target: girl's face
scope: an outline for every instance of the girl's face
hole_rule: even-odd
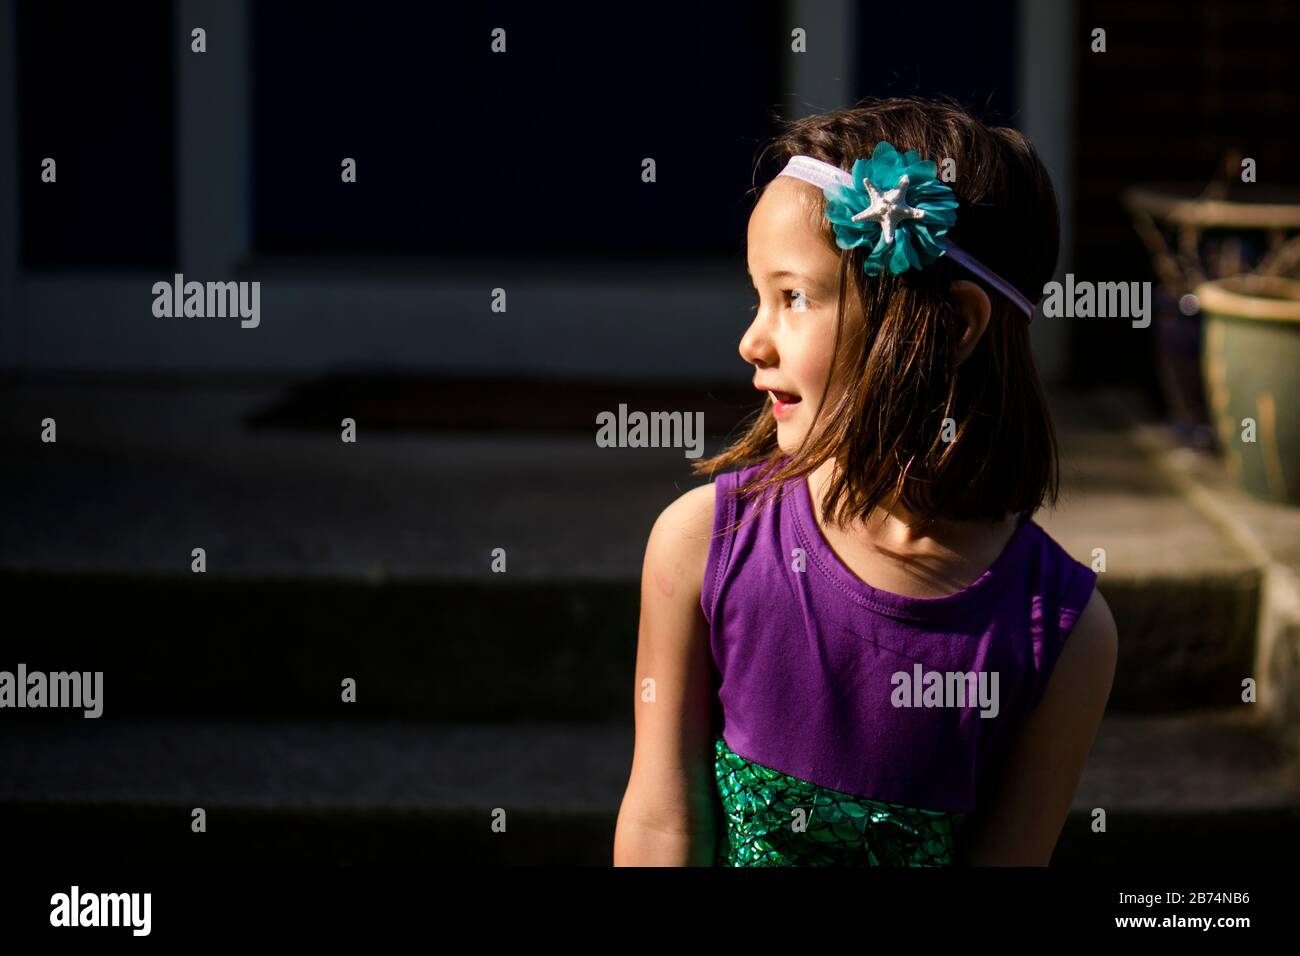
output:
[[[785,454],[792,454],[811,430],[814,415],[832,384],[832,357],[836,328],[839,257],[810,219],[812,202],[820,212],[822,195],[815,187],[791,177],[777,176],[764,190],[749,220],[747,240],[749,273],[759,297],[753,320],[738,345],[741,356],[756,369],[753,380],[757,389],[767,392],[777,424],[777,443]]]

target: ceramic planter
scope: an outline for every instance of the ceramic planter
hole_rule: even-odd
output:
[[[1240,276],[1204,282],[1195,292],[1203,315],[1202,368],[1207,406],[1229,471],[1246,490],[1257,497],[1300,506],[1300,282],[1276,277]]]

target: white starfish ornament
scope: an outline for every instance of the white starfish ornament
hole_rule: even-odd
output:
[[[867,179],[863,179],[863,183],[868,191],[871,201],[870,206],[852,217],[852,221],[875,221],[881,225],[883,242],[887,246],[893,242],[893,235],[896,227],[901,221],[925,217],[925,211],[909,205],[904,198],[909,184],[909,176],[903,175],[895,188],[881,192]]]

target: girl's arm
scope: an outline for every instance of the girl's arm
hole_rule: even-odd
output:
[[[991,805],[974,817],[961,845],[959,864],[974,866],[1004,865],[1047,866],[1067,817],[1087,755],[1091,748],[1111,690],[1117,655],[1117,631],[1109,607],[1097,589],[1072,629],[1039,703],[1026,722],[1008,760],[1005,776]]]
[[[700,607],[701,588],[713,525],[715,487],[711,483],[684,494],[660,514],[649,536],[642,573],[641,604],[634,693],[635,747],[629,783],[618,815],[614,845],[614,865],[712,865],[717,827],[713,782],[711,657],[708,626]],[[653,681],[653,699],[648,699],[647,679]]]

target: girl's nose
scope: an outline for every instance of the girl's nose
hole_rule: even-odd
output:
[[[764,368],[776,364],[776,352],[764,320],[761,308],[741,339],[739,345],[739,353],[746,362],[757,367]]]

